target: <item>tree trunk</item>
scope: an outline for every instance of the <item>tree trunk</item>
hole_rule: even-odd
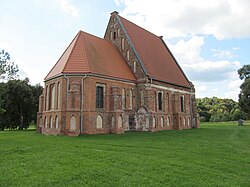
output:
[[[23,130],[23,115],[21,115],[20,118],[19,130]]]

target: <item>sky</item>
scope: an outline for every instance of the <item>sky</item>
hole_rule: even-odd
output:
[[[33,85],[39,83],[42,85],[45,77],[60,57],[79,30],[87,32],[97,36],[103,38],[111,12],[118,11],[121,16],[133,22],[158,36],[162,36],[190,81],[192,81],[195,86],[197,98],[209,97],[230,98],[237,101],[242,81],[238,77],[237,70],[246,64],[250,64],[250,0],[244,0],[138,0],[21,0],[1,0],[0,17],[0,48],[9,52],[11,56],[11,60],[15,62],[19,67],[20,78],[28,77]]]

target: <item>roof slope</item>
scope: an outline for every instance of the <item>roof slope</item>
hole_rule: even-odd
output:
[[[180,67],[176,61],[168,48],[162,39],[162,38],[157,36],[146,30],[127,20],[120,16],[118,16],[122,24],[129,36],[142,62],[145,69],[149,76],[157,80],[179,85],[187,87],[190,87],[189,81]]]
[[[82,31],[79,31],[78,33],[55,65],[46,77],[45,80],[64,73],[69,74],[96,74],[101,75],[128,80],[137,80],[129,67],[120,54],[118,50],[112,43]]]

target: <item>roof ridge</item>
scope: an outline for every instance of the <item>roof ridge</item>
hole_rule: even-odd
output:
[[[61,59],[64,55],[75,40],[79,32],[77,34],[70,43],[64,51],[60,57],[55,64],[51,69],[47,75],[46,75],[45,79],[47,79],[47,78],[57,65],[60,61]],[[63,66],[62,71],[64,70],[66,63],[65,61],[64,68]],[[70,54],[72,51],[71,49],[71,51]],[[61,71],[60,73],[62,73]]]
[[[153,35],[153,36],[158,38],[162,36],[158,36],[152,32],[147,30],[144,28],[140,26],[135,23],[134,23],[123,17],[119,15],[118,14],[119,17],[129,22],[129,23],[134,25],[145,31],[150,34]]]
[[[82,33],[82,38],[81,38],[83,45],[85,55],[86,59],[87,65],[89,72],[91,72],[89,62],[88,54],[86,49],[85,34],[89,34],[83,31],[79,31]],[[92,36],[94,36],[93,34]]]
[[[64,64],[63,71],[64,71],[68,62],[68,61],[72,54],[72,52],[74,49],[76,45],[75,45],[77,41],[79,38],[81,30],[77,33],[77,34],[73,40],[70,44],[69,47],[76,38],[76,40],[74,46],[72,48],[72,50],[71,50],[69,55],[67,59],[66,58],[66,63]],[[66,51],[68,49],[67,47]]]

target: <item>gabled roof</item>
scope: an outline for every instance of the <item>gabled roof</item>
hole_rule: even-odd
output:
[[[129,80],[133,81],[137,79],[136,78],[123,58],[120,54],[117,48],[110,42],[87,33],[80,30],[73,40],[55,65],[46,77],[45,80],[49,79],[61,74],[96,74],[115,78]]]
[[[150,77],[157,80],[166,82],[186,87],[190,87],[189,81],[180,67],[174,57],[161,37],[159,37],[144,29],[133,23],[118,15],[117,17],[120,21],[132,43],[139,57],[146,72],[145,73]]]

